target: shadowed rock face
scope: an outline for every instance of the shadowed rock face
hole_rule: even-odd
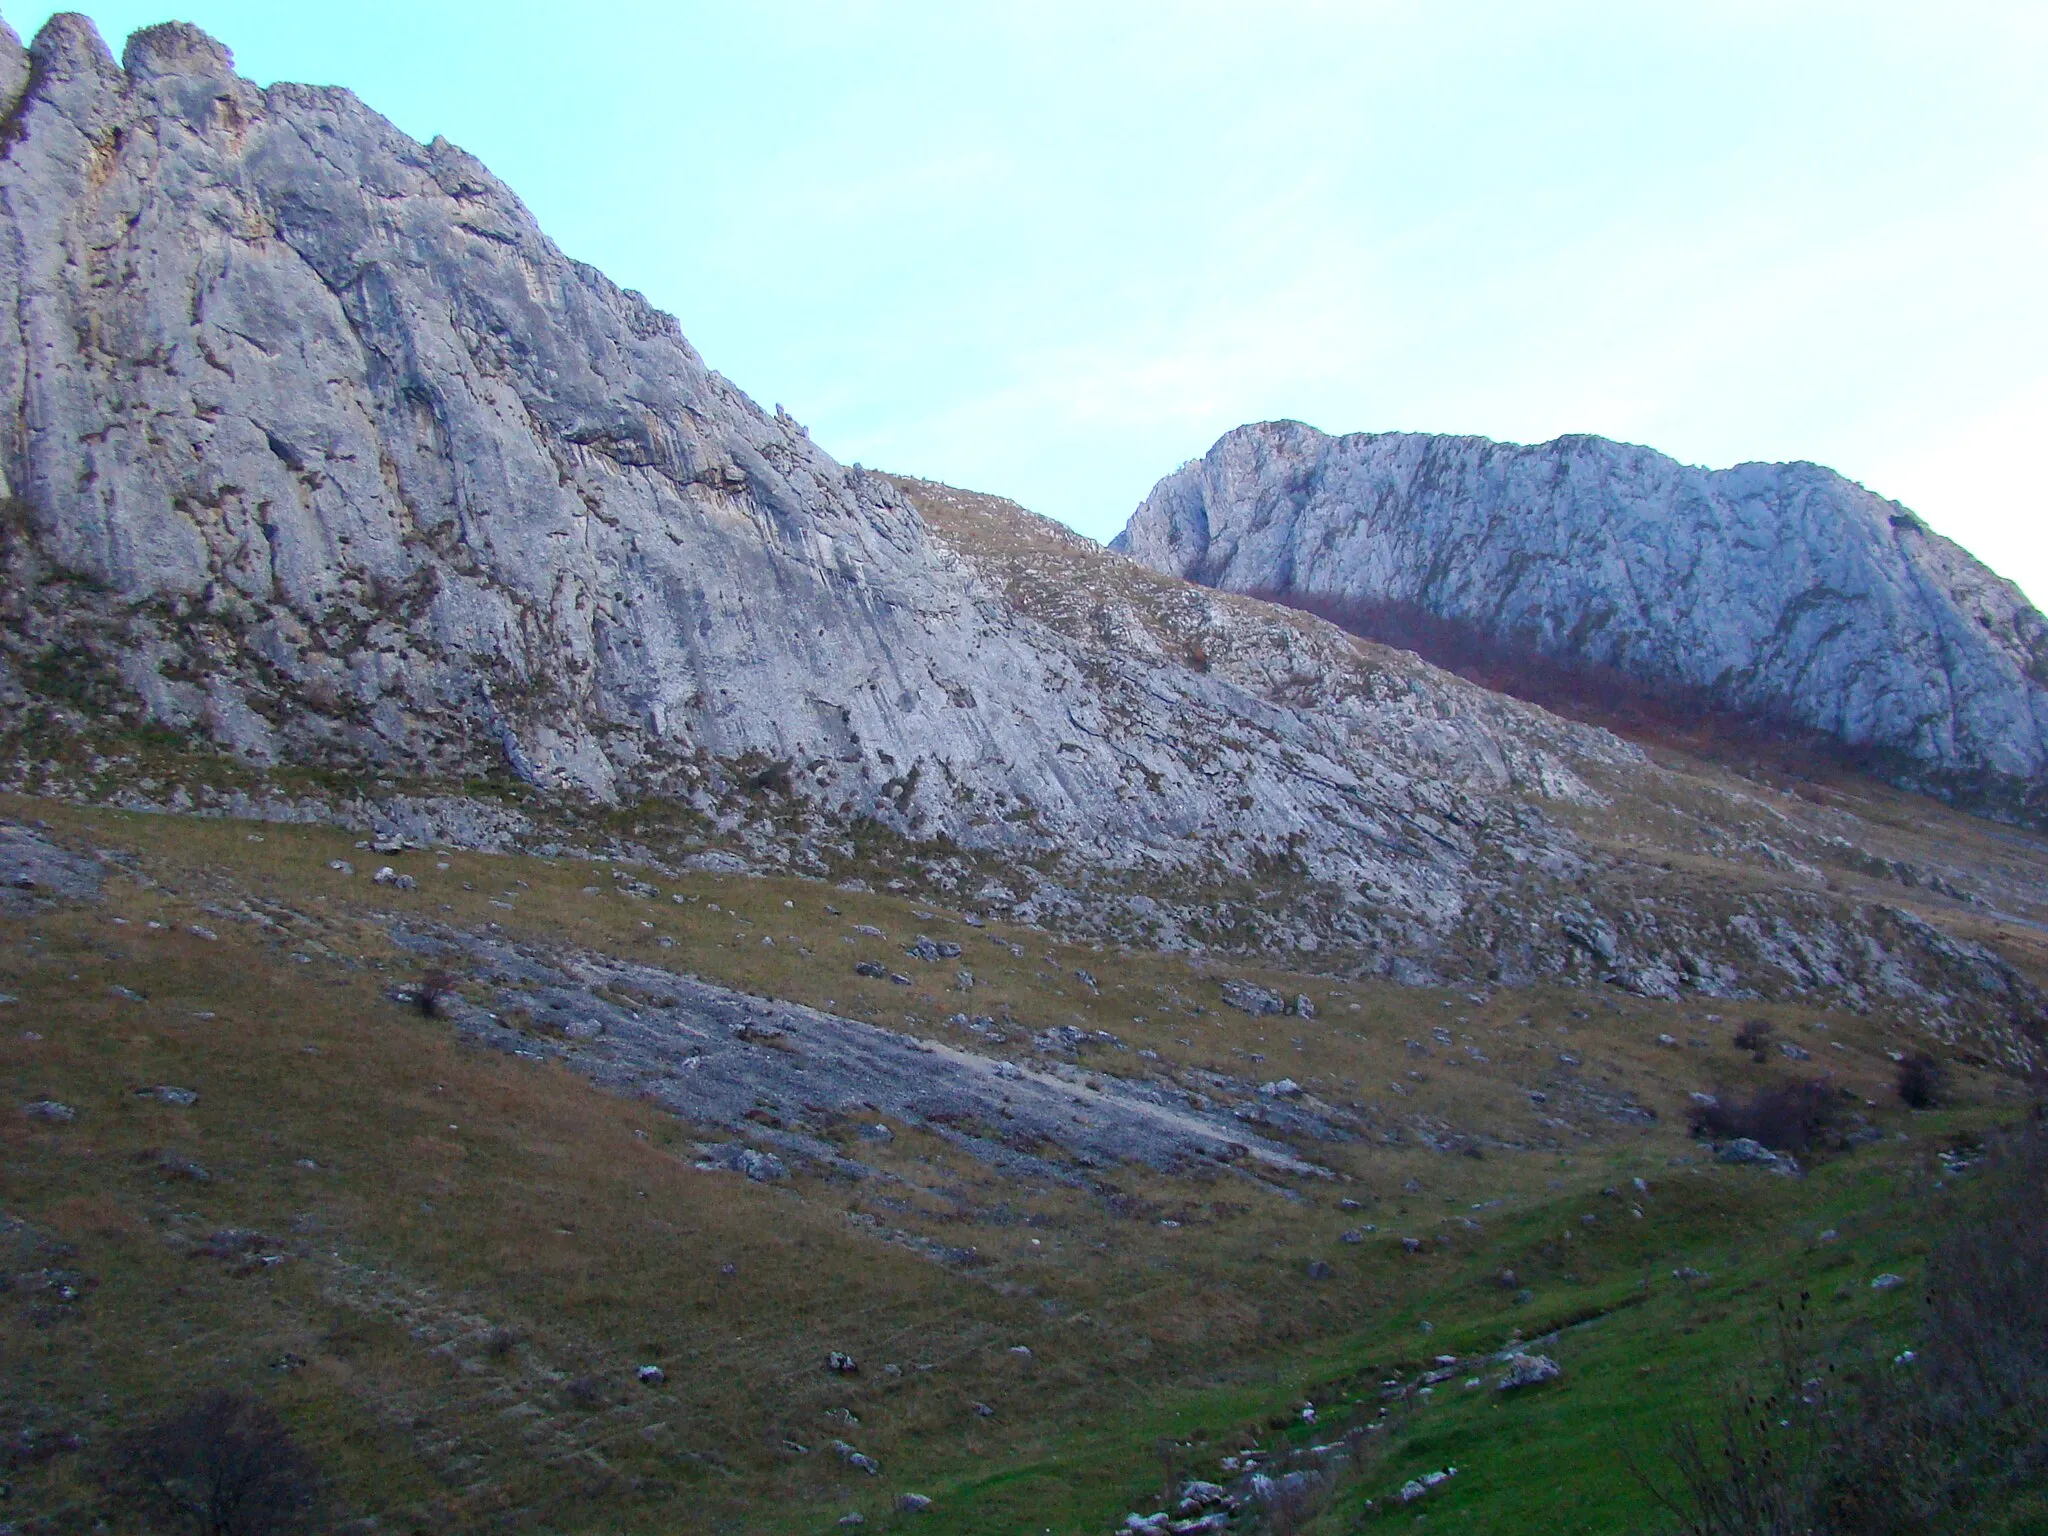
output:
[[[1543,654],[1698,693],[1721,706],[1806,727],[1892,757],[1905,779],[2048,807],[2048,624],[2019,591],[1900,507],[1815,464],[1746,464],[1722,472],[1691,468],[1647,449],[1584,436],[1528,447],[1474,438],[1387,433],[1330,437],[1296,422],[1242,426],[1155,487],[1114,546],[1155,568],[1228,590],[1352,604],[1406,606]]]
[[[743,776],[841,824],[860,816],[985,847],[1060,847],[1106,864],[1237,862],[1268,852],[1403,915],[1438,923],[1461,908],[1472,837],[1412,831],[1486,819],[1466,798],[1579,793],[1566,759],[1633,760],[1619,744],[1390,658],[1295,709],[1173,659],[1065,637],[1006,606],[881,477],[834,463],[784,413],[767,414],[703,364],[671,318],[555,249],[511,192],[454,145],[411,141],[345,91],[243,81],[219,43],[178,23],[136,33],[118,66],[84,18],[55,17],[27,52],[0,36],[0,465],[9,502],[0,700],[16,724],[66,690],[106,713],[204,735],[248,759],[453,777],[495,772],[608,800],[667,794],[708,809]]]

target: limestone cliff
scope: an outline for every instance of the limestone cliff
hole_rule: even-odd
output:
[[[555,248],[513,194],[460,148],[411,141],[344,90],[251,85],[212,38],[178,23],[137,32],[117,65],[87,21],[54,17],[27,52],[0,38],[0,423],[0,467],[10,499],[5,638],[11,718],[45,708],[204,736],[248,760],[453,780],[497,774],[612,801],[661,794],[712,809],[736,786],[765,786],[842,825],[860,817],[973,846],[1073,848],[1108,865],[1230,866],[1274,856],[1409,916],[1437,921],[1461,907],[1476,826],[1519,795],[1577,794],[1570,757],[1630,758],[1618,743],[1402,664],[1343,688],[1336,708],[1289,709],[1181,659],[1082,644],[1004,606],[884,478],[833,462],[786,414],[764,412],[703,363],[671,318]]]
[[[1648,684],[1686,689],[1717,705],[1818,730],[1851,747],[1873,749],[1896,778],[1978,799],[1992,808],[2048,813],[2048,623],[2017,590],[1900,506],[1814,464],[1747,464],[1719,472],[1688,467],[1651,450],[1587,436],[1530,446],[1404,433],[1329,436],[1296,422],[1242,426],[1155,487],[1115,545],[1152,567],[1233,591],[1416,610],[1555,659],[1606,667]]]

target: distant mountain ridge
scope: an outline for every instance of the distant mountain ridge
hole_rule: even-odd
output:
[[[1244,425],[1158,484],[1111,546],[1152,567],[1205,584],[1318,608],[1424,616],[1552,661],[1596,667],[1725,708],[1813,730],[1872,755],[1893,779],[2034,821],[2048,811],[2048,622],[2015,588],[1905,509],[1816,464],[1747,464],[1716,472],[1687,466],[1649,449],[1581,435],[1529,447],[1477,438],[1395,433],[1330,436],[1298,422]]]

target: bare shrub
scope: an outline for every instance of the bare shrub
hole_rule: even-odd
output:
[[[1737,1031],[1733,1039],[1735,1049],[1750,1053],[1755,1063],[1762,1064],[1766,1059],[1773,1027],[1768,1020],[1754,1018],[1745,1022]]]
[[[1695,1106],[1690,1116],[1692,1135],[1720,1141],[1748,1138],[1776,1151],[1807,1154],[1820,1144],[1838,1116],[1838,1098],[1828,1079],[1797,1079],[1765,1087],[1744,1102],[1731,1095],[1718,1095],[1715,1103]]]
[[[1993,1144],[1979,1209],[1949,1226],[1929,1259],[1927,1333],[1922,1351],[1923,1378],[1949,1415],[2026,1429],[2013,1443],[2014,1471],[2048,1472],[2048,1275],[2048,1129],[2038,1124],[2022,1134]]]
[[[460,996],[458,978],[446,969],[429,970],[420,980],[414,992],[415,1003],[420,1013],[429,1018],[446,1018],[453,1009]]]
[[[194,1532],[201,1536],[260,1536],[308,1529],[316,1514],[322,1482],[316,1465],[267,1406],[248,1396],[222,1391],[206,1394],[128,1437],[117,1449],[113,1481],[117,1494],[156,1529]]]
[[[1668,1456],[1679,1486],[1671,1492],[1636,1474],[1686,1536],[1899,1536],[1926,1531],[1995,1526],[2001,1503],[2048,1478],[2048,1286],[2048,1136],[2038,1124],[1998,1145],[1976,1196],[1948,1222],[1929,1257],[1923,1335],[1912,1353],[1894,1356],[1851,1340],[1824,1347],[1805,1336],[1803,1300],[1795,1328],[1781,1320],[1779,1354],[1767,1385],[1724,1404],[1710,1432],[1685,1424],[1673,1434]]]
[[[1915,1109],[1935,1108],[1946,1096],[1948,1085],[1948,1073],[1945,1064],[1923,1049],[1907,1054],[1897,1065],[1896,1090],[1901,1100],[1908,1106]]]
[[[594,1375],[585,1375],[573,1379],[566,1383],[562,1389],[565,1398],[574,1407],[588,1411],[605,1406],[608,1395],[601,1380]]]

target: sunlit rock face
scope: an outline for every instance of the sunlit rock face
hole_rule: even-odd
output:
[[[68,668],[123,718],[203,735],[249,760],[456,777],[493,773],[607,800],[662,793],[714,809],[743,777],[840,826],[860,817],[978,847],[1057,847],[1106,867],[1241,868],[1265,857],[1344,893],[1329,915],[1445,926],[1465,908],[1484,828],[1518,839],[1517,802],[1586,794],[1573,764],[1635,762],[1618,742],[1288,619],[1216,609],[1257,662],[1210,668],[1143,639],[1065,635],[1003,601],[883,477],[834,462],[784,413],[766,413],[703,363],[672,318],[557,250],[510,191],[458,147],[410,140],[344,90],[249,83],[217,42],[182,24],[136,33],[118,64],[86,20],[60,15],[26,49],[0,39],[0,92],[8,103],[0,167],[0,463],[10,507],[4,703],[18,721]]]
[[[1241,426],[1155,487],[1114,546],[1155,568],[1232,591],[1410,607],[1554,658],[1599,665],[1647,682],[1692,690],[1722,706],[1797,724],[1884,754],[1896,776],[2039,811],[2048,779],[2048,623],[2015,588],[1901,507],[1815,464],[1747,464],[1718,472],[1689,467],[1648,449],[1580,435],[1533,446],[1407,433],[1329,436],[1296,422]]]

